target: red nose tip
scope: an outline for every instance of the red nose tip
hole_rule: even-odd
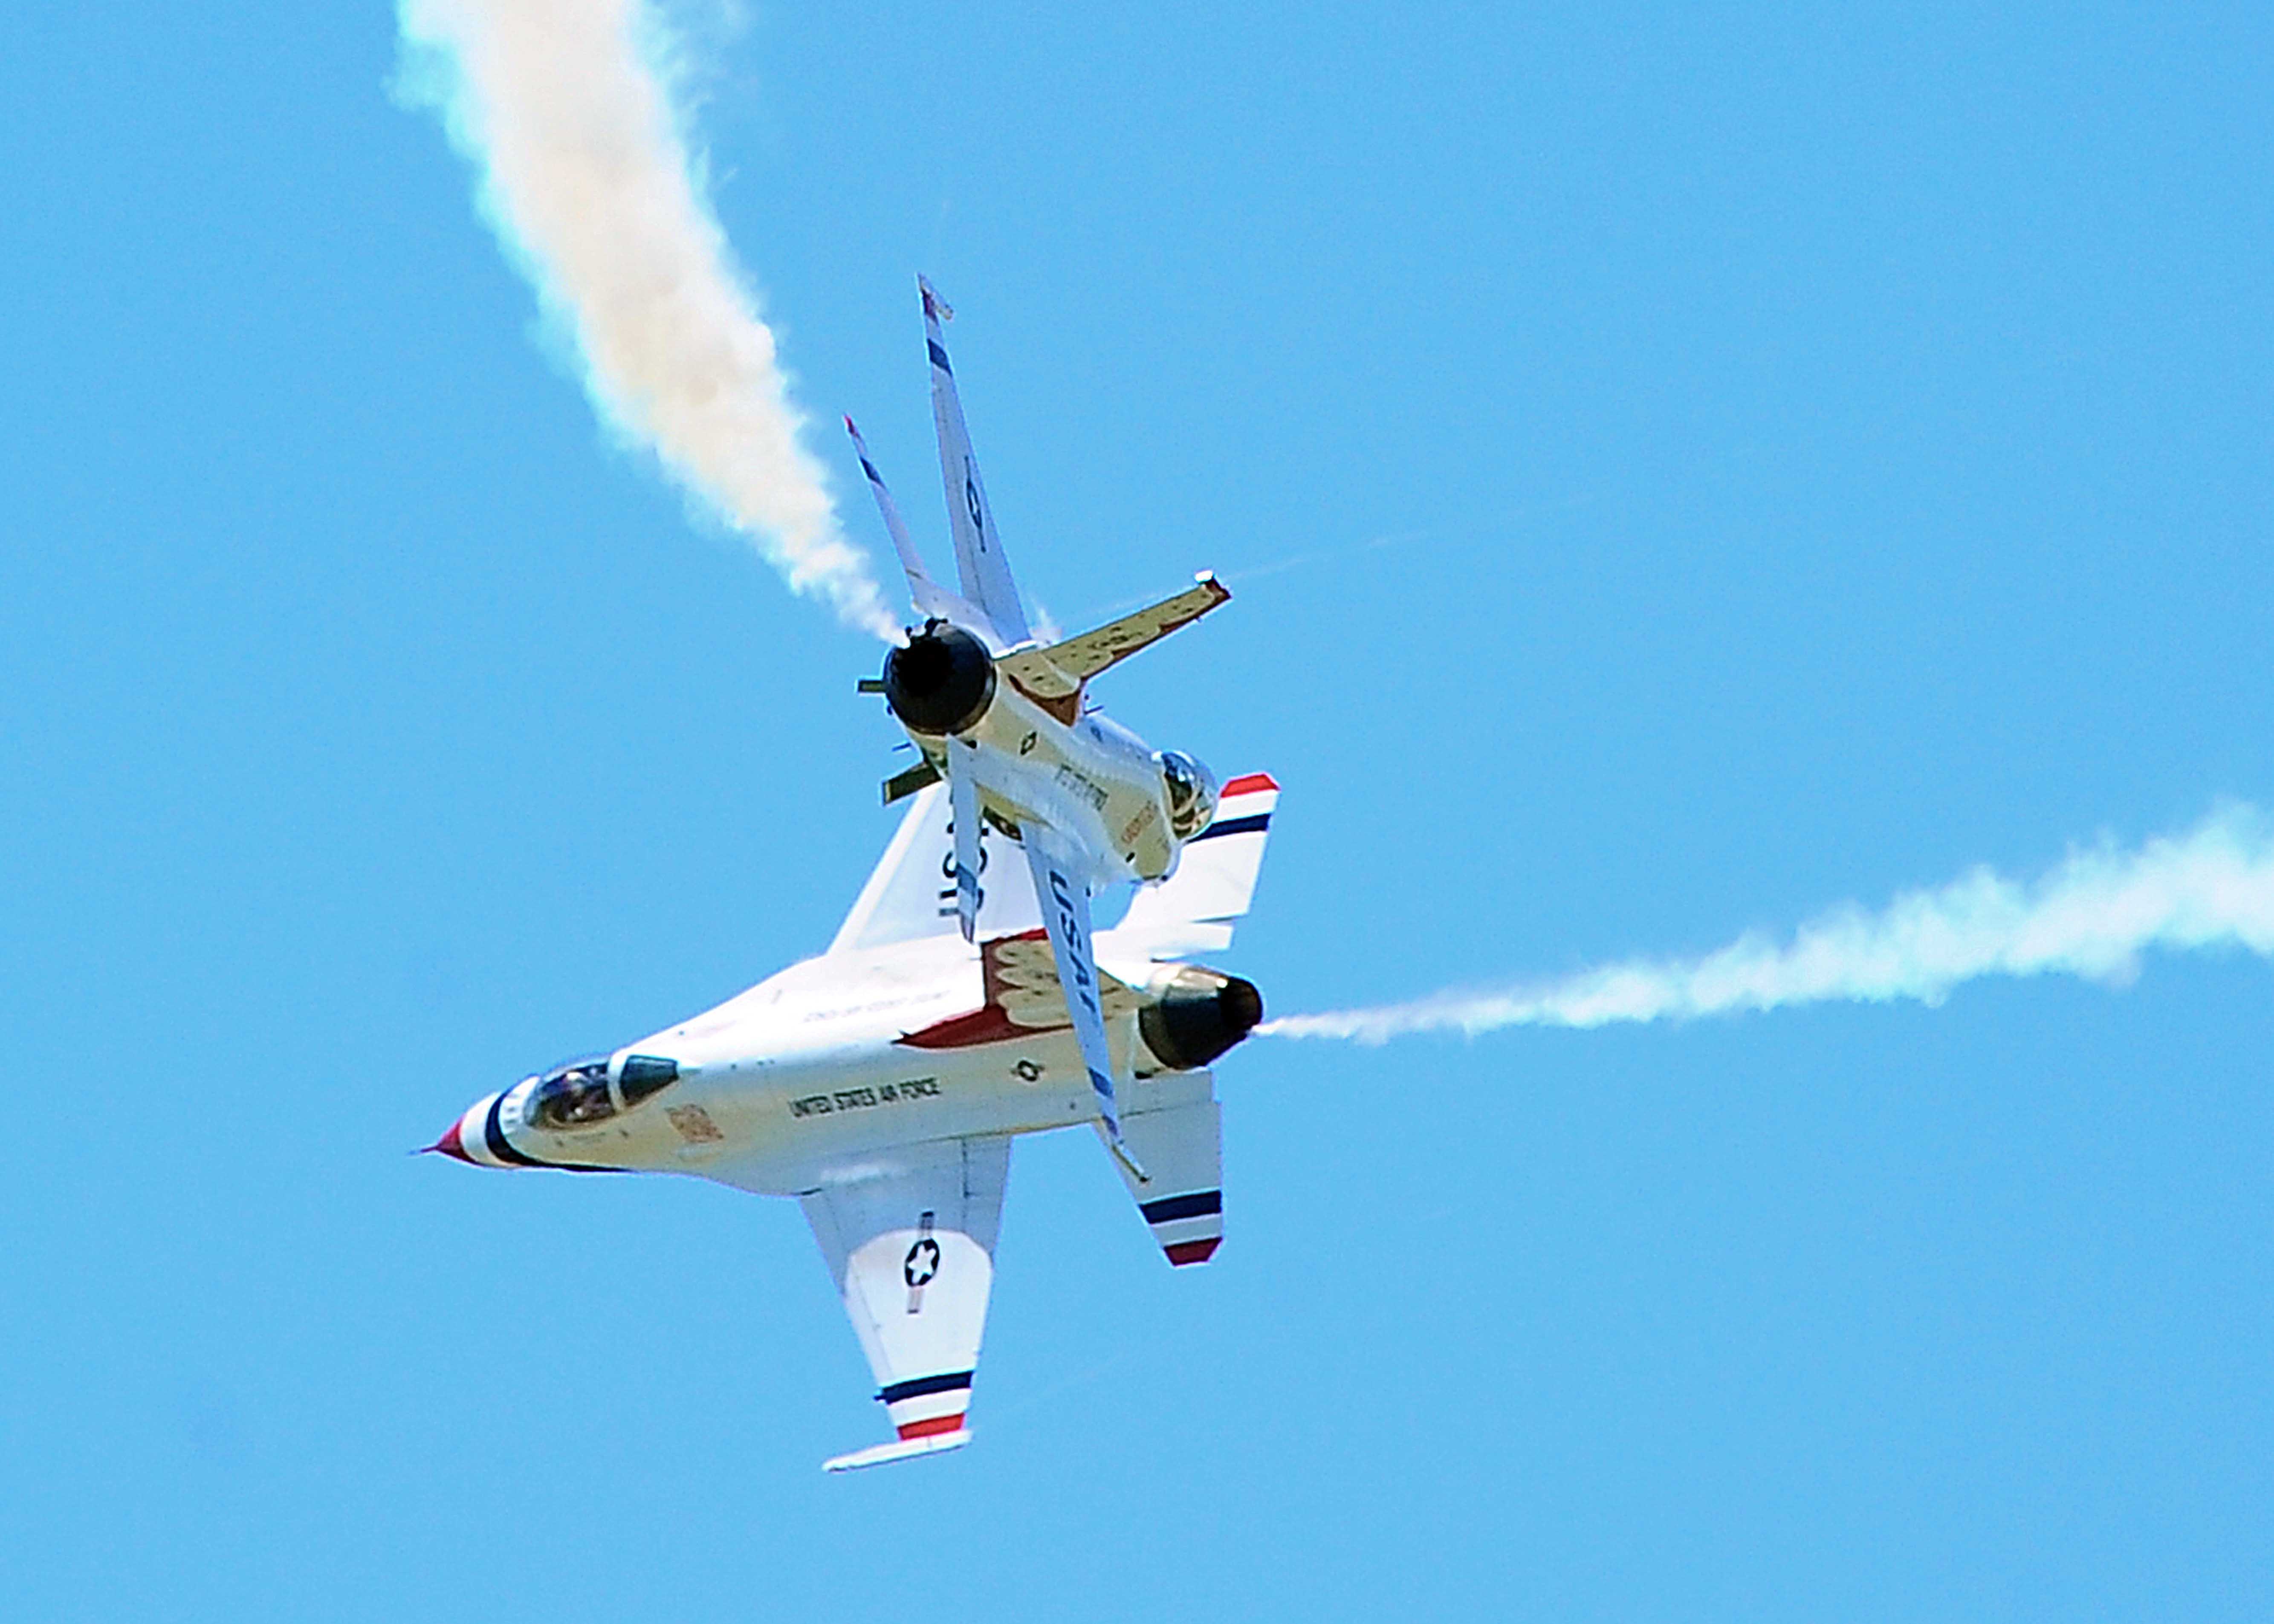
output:
[[[459,1123],[455,1121],[436,1142],[425,1149],[430,1153],[440,1153],[472,1165],[472,1159],[463,1148],[459,1137]]]

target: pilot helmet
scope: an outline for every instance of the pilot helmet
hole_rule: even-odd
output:
[[[1213,774],[1201,763],[1184,752],[1161,751],[1157,758],[1164,783],[1171,830],[1178,840],[1189,840],[1205,829],[1215,816],[1221,788]]]

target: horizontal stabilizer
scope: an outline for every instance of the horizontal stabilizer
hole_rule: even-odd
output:
[[[1149,1175],[1142,1183],[1124,1172],[1124,1184],[1172,1267],[1183,1267],[1209,1261],[1224,1236],[1219,1107],[1214,1097],[1212,1072],[1205,1071],[1161,1073],[1132,1084],[1122,1125],[1126,1143]]]
[[[1193,588],[1156,605],[1047,647],[1020,650],[998,658],[998,669],[1037,701],[1060,699],[1076,695],[1088,680],[1200,617],[1230,598],[1231,593],[1209,575],[1202,574]]]
[[[825,1462],[824,1470],[832,1473],[849,1471],[960,1448],[969,1442],[973,1434],[968,1430],[960,1429],[952,1432],[914,1438],[873,1447],[834,1457]]]

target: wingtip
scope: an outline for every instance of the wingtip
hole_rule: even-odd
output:
[[[960,1448],[971,1441],[972,1433],[960,1426],[954,1431],[905,1439],[834,1457],[824,1462],[825,1472],[841,1473]]]

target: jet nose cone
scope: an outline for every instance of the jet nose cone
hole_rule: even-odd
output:
[[[425,1148],[424,1154],[442,1154],[472,1165],[474,1160],[464,1149],[460,1139],[460,1121],[455,1120],[435,1143]]]

